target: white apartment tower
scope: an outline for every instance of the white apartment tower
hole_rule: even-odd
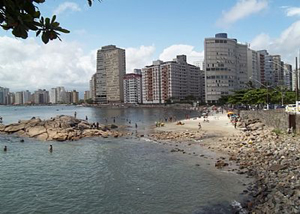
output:
[[[142,79],[141,70],[136,69],[135,72],[135,73],[126,74],[124,78],[124,103],[132,103],[141,104],[142,102]]]
[[[250,84],[250,82],[252,83],[252,87],[256,88],[260,88],[262,86],[261,83],[261,79],[259,69],[259,59],[258,55],[259,55],[256,51],[252,50],[249,48],[248,47],[247,54],[247,62],[248,80]],[[249,84],[248,86],[250,86]]]
[[[227,38],[227,33],[220,33],[211,38],[206,38],[204,43],[205,51],[204,60],[204,64],[206,87],[206,103],[217,103],[220,98],[233,93],[233,91],[245,88],[248,81],[247,60],[247,51],[248,47],[244,44],[239,44],[236,39]]]
[[[153,62],[153,65],[144,67],[142,70],[142,80],[143,104],[161,104],[171,99],[182,100],[189,96],[192,96],[197,99],[203,101],[204,93],[204,72],[198,67],[187,63],[185,55],[179,55],[173,61],[163,62],[159,60]]]
[[[124,93],[123,80],[125,73],[125,50],[117,47],[113,45],[108,45],[110,46],[105,46],[98,50],[97,55],[97,65],[96,72],[93,76],[90,82],[90,89],[93,99],[97,102],[105,103],[112,102],[123,102],[124,98]]]

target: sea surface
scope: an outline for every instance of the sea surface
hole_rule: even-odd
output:
[[[172,214],[233,213],[229,205],[233,202],[242,200],[241,193],[243,189],[241,177],[237,175],[216,170],[212,170],[199,162],[199,158],[190,157],[177,153],[171,153],[169,148],[151,141],[134,137],[112,138],[91,138],[68,142],[43,142],[33,139],[25,139],[24,143],[20,142],[20,137],[13,135],[0,135],[0,213],[64,213],[143,214]],[[120,109],[65,106],[46,106],[12,107],[0,106],[0,114],[5,124],[16,122],[21,119],[29,119],[34,116],[44,119],[62,114],[71,115],[76,111],[79,119],[87,116],[90,122],[111,123],[115,117],[116,123],[131,126],[136,123],[138,124],[137,132],[147,132],[149,126],[160,119],[171,116],[181,119],[187,115],[196,116],[198,112],[171,109],[151,108],[134,108]],[[49,153],[48,148],[51,143],[55,151]],[[8,146],[8,152],[3,151],[4,145]],[[200,167],[194,164],[200,163]],[[136,131],[134,127],[130,128]]]

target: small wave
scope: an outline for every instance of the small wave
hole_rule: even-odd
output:
[[[239,201],[234,200],[231,204],[231,205],[235,211],[239,213],[240,214],[248,214],[248,211],[243,208],[241,204],[242,203],[237,202]]]

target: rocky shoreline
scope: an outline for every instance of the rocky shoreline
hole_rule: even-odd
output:
[[[42,120],[39,118],[33,118],[29,120],[21,120],[17,123],[10,124],[8,125],[0,124],[0,133],[5,134],[16,134],[21,137],[37,138],[38,140],[45,141],[55,141],[78,140],[82,138],[89,137],[100,136],[106,138],[110,136],[115,137],[119,137],[124,134],[117,130],[115,130],[119,127],[113,124],[108,125],[104,125],[98,124],[99,125],[91,124],[87,120],[76,119],[75,117],[63,115],[62,115],[46,120]]]
[[[192,142],[197,143],[204,148],[222,154],[215,161],[215,168],[222,169],[234,172],[238,174],[244,174],[251,178],[254,178],[254,182],[252,182],[244,192],[250,198],[242,204],[250,213],[260,214],[265,213],[275,214],[273,213],[281,213],[293,214],[300,213],[300,149],[299,136],[280,134],[275,131],[271,128],[267,127],[258,120],[252,120],[244,119],[239,124],[241,133],[226,137],[205,132],[188,130],[182,132],[162,131],[158,131],[149,136],[152,139],[161,142],[172,142],[175,147],[169,152],[179,152],[185,154],[194,155],[193,151],[188,153],[183,149],[177,147],[180,142]],[[237,166],[237,168],[227,167],[232,165],[233,161]]]

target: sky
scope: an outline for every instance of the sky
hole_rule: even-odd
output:
[[[41,38],[32,34],[25,40],[14,37],[10,31],[0,30],[0,86],[7,87],[12,91],[47,89],[63,85],[67,90],[75,89],[81,92],[89,89],[89,80],[96,71],[96,51],[103,46],[112,44],[126,50],[126,72],[130,73],[135,68],[142,68],[147,65],[151,65],[152,61],[159,59],[164,61],[171,60],[180,54],[186,54],[189,63],[198,65],[202,63],[204,55],[204,39],[208,37],[214,37],[215,33],[226,32],[229,38],[235,38],[241,43],[248,43],[253,50],[267,49],[270,54],[280,54],[284,62],[294,65],[295,57],[299,55],[300,43],[300,0],[294,0],[143,0],[103,0],[99,2],[95,0],[93,6],[89,7],[86,0],[52,0],[38,6],[43,16],[50,17],[55,14],[62,27],[68,29],[71,33],[62,35],[62,41],[52,41],[45,45],[41,42]]]

